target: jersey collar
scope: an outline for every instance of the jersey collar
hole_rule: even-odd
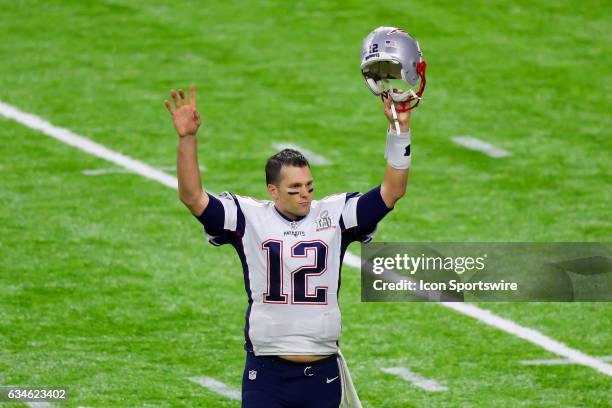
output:
[[[301,216],[295,219],[291,219],[286,216],[279,211],[276,207],[277,206],[273,205],[273,209],[276,214],[284,221],[290,224],[291,225],[299,224],[303,220],[309,216],[310,212],[306,215],[305,216]]]

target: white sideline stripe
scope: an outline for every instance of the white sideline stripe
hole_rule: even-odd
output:
[[[567,358],[576,363],[590,367],[607,375],[612,377],[612,366],[606,363],[579,351],[570,348],[564,344],[548,337],[536,330],[524,327],[508,319],[495,315],[490,310],[482,309],[472,304],[457,302],[436,302],[441,305],[474,318],[484,323],[528,341],[543,348],[548,351]],[[350,263],[361,265],[360,258],[355,256],[349,259]],[[389,272],[393,275],[399,276],[397,273]]]
[[[241,392],[230,388],[230,387],[223,383],[219,381],[209,377],[190,377],[189,380],[195,383],[200,385],[205,388],[231,399],[236,400],[241,400]]]
[[[0,102],[0,114],[31,128],[38,130],[63,142],[78,148],[91,154],[105,159],[125,168],[137,169],[136,173],[150,179],[155,180],[166,186],[176,189],[178,185],[176,178],[155,169],[139,161],[117,153],[70,131],[66,129],[56,127],[34,115],[25,113],[7,104]],[[441,304],[449,308],[528,341],[553,353],[569,359],[585,366],[590,367],[609,376],[612,376],[612,366],[565,345],[544,335],[536,330],[523,327],[509,320],[496,315],[487,310],[481,309],[474,305],[463,303],[446,302]],[[361,263],[358,257],[346,251],[344,259],[347,265],[359,268]]]
[[[577,363],[568,359],[543,359],[541,360],[522,360],[521,363],[523,365],[564,365],[575,364]],[[604,356],[597,358],[601,361],[608,362],[612,362],[612,356]]]
[[[311,164],[320,165],[329,165],[333,163],[326,158],[296,144],[283,142],[281,143],[274,143],[273,147],[280,150],[287,149],[285,148],[294,149],[300,151],[307,159]]]
[[[10,105],[4,103],[0,101],[0,114],[5,117],[16,121],[32,129],[41,131],[43,133],[67,144],[98,157],[130,170],[144,177],[157,181],[169,187],[177,188],[177,179],[144,163],[109,149],[82,136],[78,135],[67,129],[55,126],[35,115],[24,112]]]
[[[486,142],[476,138],[467,136],[458,136],[450,138],[453,142],[469,149],[481,152],[491,157],[496,158],[506,157],[511,155],[511,153],[503,149],[494,146]]]
[[[508,319],[498,316],[487,310],[478,308],[477,306],[471,304],[455,302],[440,302],[440,304],[449,308],[477,319],[489,325],[507,332],[541,347],[548,351],[566,358],[574,362],[594,369],[609,376],[612,376],[612,366],[577,350],[571,348],[560,342],[548,337],[536,330],[521,326]]]
[[[87,169],[81,171],[82,174],[90,176],[93,176],[118,173],[117,174],[129,173],[133,173],[133,171],[123,168],[112,167],[112,168]],[[176,170],[176,166],[156,166],[155,169],[162,171],[172,171]],[[205,166],[199,165],[200,171],[205,171]]]
[[[417,387],[427,391],[434,392],[446,391],[449,389],[445,386],[440,384],[434,380],[425,377],[412,371],[408,368],[404,367],[392,367],[388,368],[382,368],[383,372],[396,375],[405,380],[411,383]]]
[[[350,252],[346,251],[344,257],[343,263],[347,265],[348,266],[360,269],[361,267],[361,260],[359,256],[357,256]]]

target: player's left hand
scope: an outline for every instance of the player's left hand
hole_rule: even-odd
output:
[[[391,108],[391,104],[394,103],[395,105],[397,115],[400,126],[400,131],[405,132],[409,130],[410,126],[410,110],[408,110],[400,113],[399,108],[400,104],[394,102],[386,92],[381,95],[383,103],[384,113],[390,124],[393,130],[395,126],[392,112]]]

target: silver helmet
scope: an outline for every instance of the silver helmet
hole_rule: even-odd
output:
[[[411,110],[418,105],[425,87],[425,76],[426,64],[423,58],[418,42],[403,30],[395,27],[378,27],[365,38],[361,47],[361,72],[369,89],[376,95],[383,95],[387,93],[396,102],[400,102],[399,111]],[[389,85],[387,90],[383,89],[390,79],[402,79],[408,86],[408,90],[401,91]],[[416,92],[409,87],[417,84],[420,78],[419,88]]]

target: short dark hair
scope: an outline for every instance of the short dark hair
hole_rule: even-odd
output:
[[[280,182],[281,166],[287,166],[302,167],[309,166],[307,159],[297,150],[286,148],[272,156],[267,160],[265,168],[266,176],[266,183],[278,186]]]

